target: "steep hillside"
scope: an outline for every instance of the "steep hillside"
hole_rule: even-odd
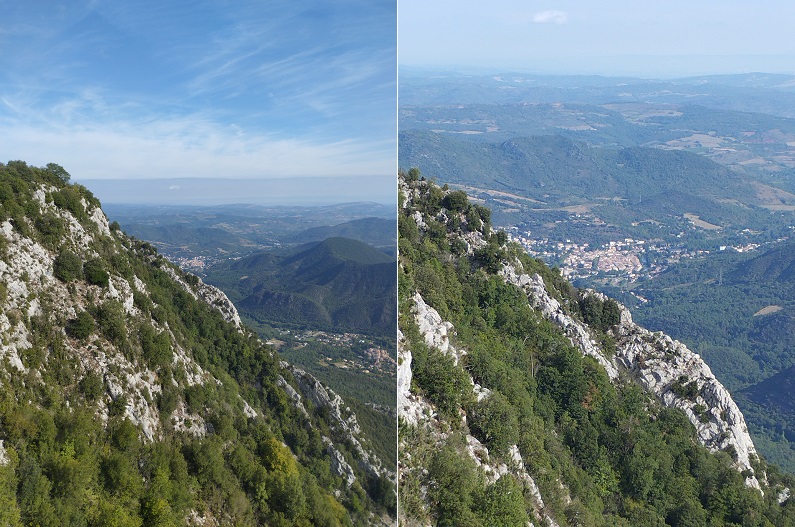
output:
[[[288,250],[274,250],[258,253],[231,263],[220,264],[207,271],[208,280],[227,292],[245,315],[261,322],[288,324],[337,331],[349,331],[382,336],[395,335],[395,260],[390,256],[362,242],[340,237],[332,237],[319,242],[307,244]]]
[[[493,143],[477,143],[431,132],[407,131],[400,134],[399,164],[404,167],[416,166],[441,181],[515,193],[549,204],[615,197],[633,200],[633,206],[640,206],[638,197],[652,196],[672,190],[718,199],[737,199],[747,203],[754,195],[750,186],[735,173],[702,156],[688,152],[632,147],[618,150],[592,147],[560,136],[521,137]]]
[[[115,223],[110,226],[97,201],[85,187],[68,184],[69,175],[57,164],[41,169],[16,161],[0,166],[0,416],[0,525],[103,525],[315,525],[390,524],[395,505],[391,464],[377,459],[346,402],[307,373],[284,362],[240,323],[236,310],[223,293],[161,258],[151,245],[125,236]]]
[[[795,243],[787,243],[762,254],[739,265],[733,270],[727,274],[727,279],[740,283],[758,283],[762,282],[773,283],[779,283],[783,282],[789,285],[795,282]]]
[[[657,276],[631,284],[632,294],[624,293],[622,297],[633,311],[635,318],[650,329],[663,331],[680,340],[704,357],[717,377],[734,393],[749,425],[753,437],[763,455],[791,473],[795,473],[795,414],[790,407],[786,379],[792,375],[795,358],[791,352],[795,343],[795,285],[794,276],[795,245],[785,241],[760,254],[725,251],[691,261],[684,261]],[[622,292],[616,287],[608,292],[618,295]]]
[[[307,243],[315,241],[321,241],[333,237],[343,237],[358,240],[372,246],[382,248],[395,248],[396,225],[394,220],[371,217],[358,219],[334,225],[316,227],[282,238],[284,243]]]
[[[402,522],[408,525],[587,525],[623,526],[750,525],[791,525],[795,517],[795,503],[788,499],[792,481],[759,458],[737,405],[700,357],[669,337],[640,328],[620,304],[594,291],[574,289],[558,272],[525,255],[518,246],[506,243],[506,233],[491,231],[488,211],[471,203],[462,191],[447,191],[419,178],[417,169],[401,175],[399,219],[400,316],[398,398],[400,421],[399,478]]]

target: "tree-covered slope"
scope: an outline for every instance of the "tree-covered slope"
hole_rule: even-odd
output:
[[[56,164],[40,169],[16,160],[0,167],[0,431],[0,525],[80,526],[265,525],[334,525],[389,524],[396,502],[390,478],[394,465],[375,456],[354,415],[342,399],[311,376],[285,362],[242,325],[234,307],[220,291],[183,272],[157,254],[152,245],[125,236],[115,224],[110,226],[97,201],[85,187],[68,184],[69,175]]]
[[[307,243],[315,241],[321,241],[333,237],[341,237],[358,240],[374,247],[393,249],[396,243],[396,225],[393,219],[371,217],[352,220],[334,225],[315,227],[281,238],[284,243]]]
[[[332,237],[319,242],[307,244],[288,250],[274,250],[257,253],[234,262],[216,265],[207,272],[208,280],[227,292],[243,314],[261,322],[287,324],[336,331],[350,331],[381,336],[392,336],[395,331],[395,298],[396,286],[394,258],[360,241],[341,237]]]
[[[592,200],[598,198],[620,198],[632,201],[633,208],[643,208],[642,199],[675,190],[682,193],[708,197],[714,201],[732,199],[753,205],[754,193],[748,182],[732,171],[702,156],[689,152],[637,147],[618,149],[597,148],[559,136],[516,137],[502,142],[474,142],[428,131],[411,130],[400,133],[399,163],[401,167],[418,166],[425,173],[440,181],[514,193],[550,204],[574,203],[578,200]]]
[[[401,175],[399,217],[399,299],[400,327],[398,389],[400,420],[400,521],[407,525],[552,525],[621,526],[794,525],[795,505],[784,490],[794,482],[757,457],[739,410],[699,357],[664,335],[639,328],[622,306],[597,292],[574,289],[561,275],[507,242],[505,233],[491,231],[488,210],[470,203],[463,192],[446,190],[422,179],[416,169]]]

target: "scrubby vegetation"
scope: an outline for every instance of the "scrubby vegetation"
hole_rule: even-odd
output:
[[[170,277],[171,264],[157,254],[151,245],[128,238],[116,228],[105,235],[91,218],[98,203],[83,186],[68,184],[68,174],[56,165],[41,169],[16,161],[0,166],[0,223],[8,220],[16,233],[37,242],[52,252],[54,281],[28,282],[29,298],[38,301],[42,309],[7,315],[12,325],[21,324],[28,328],[32,346],[19,350],[25,372],[4,360],[0,375],[0,525],[57,526],[173,526],[199,522],[202,517],[217,525],[361,525],[374,523],[381,514],[394,514],[394,488],[389,480],[370,476],[357,464],[348,439],[335,428],[326,410],[305,400],[306,415],[298,411],[279,382],[296,383],[279,362],[279,356],[250,333],[227,323],[216,309],[198,299]],[[324,437],[329,437],[354,470],[358,480],[348,487],[332,469]],[[127,405],[134,403],[154,407],[161,419],[149,436],[132,418]],[[94,238],[90,249],[76,245],[68,235],[67,221],[75,221]],[[145,379],[150,371],[154,382],[130,390],[113,388],[110,381],[138,375]],[[129,304],[108,295],[125,283],[133,290]],[[201,434],[190,433],[193,419],[202,421]],[[65,298],[72,302],[72,316],[60,307]],[[6,248],[1,257],[9,266],[11,250]],[[258,415],[244,412],[244,399]],[[207,372],[200,383],[195,380],[199,371]],[[175,360],[177,349],[187,358]]]
[[[466,433],[488,446],[491,462],[511,465],[509,448],[517,445],[527,471],[536,481],[549,514],[561,525],[606,526],[730,526],[795,525],[795,504],[790,499],[780,505],[776,489],[795,482],[759,460],[769,479],[764,495],[744,484],[744,476],[732,466],[731,452],[711,453],[699,444],[692,426],[683,412],[663,407],[630,381],[613,384],[595,360],[581,355],[559,329],[530,307],[523,293],[496,274],[504,261],[519,262],[525,273],[540,273],[548,289],[572,315],[590,324],[593,334],[610,354],[611,327],[618,322],[618,307],[613,300],[603,301],[571,286],[553,269],[524,255],[501,234],[466,218],[485,216],[457,193],[449,193],[412,172],[402,175],[412,196],[403,196],[399,215],[400,251],[400,326],[412,355],[413,390],[434,405],[439,417],[438,425],[401,426],[401,460],[406,467],[401,476],[401,508],[407,524],[429,522],[441,525],[521,525],[536,513],[529,489],[511,474],[491,482],[466,451]],[[411,299],[415,291],[455,327],[454,345],[467,351],[460,364],[425,344],[413,319]],[[469,378],[492,392],[478,403]],[[482,236],[482,248],[471,241]]]

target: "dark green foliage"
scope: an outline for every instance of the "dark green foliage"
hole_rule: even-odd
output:
[[[584,321],[589,325],[603,332],[607,331],[612,327],[620,322],[620,310],[617,303],[612,299],[606,299],[604,302],[594,295],[586,294],[579,301],[579,308],[582,314]]]
[[[522,487],[512,476],[504,476],[486,488],[484,493],[476,502],[476,507],[483,519],[483,525],[498,527],[508,527],[526,525],[529,520]]]
[[[437,504],[438,525],[452,527],[460,525],[481,525],[472,509],[474,500],[474,495],[481,483],[474,466],[474,461],[466,457],[462,457],[458,451],[449,447],[444,447],[433,456],[428,467],[429,477],[431,483],[427,493],[432,503]]]
[[[505,396],[496,391],[481,401],[473,404],[468,414],[468,421],[472,433],[491,449],[499,455],[505,455],[510,446],[517,443],[519,438],[519,427],[517,417],[514,409]]]
[[[113,300],[109,300],[96,308],[96,318],[100,330],[107,339],[115,344],[120,346],[126,342],[127,337],[126,318],[123,306],[120,302]]]
[[[72,186],[71,186],[60,189],[52,194],[53,201],[57,207],[70,211],[79,221],[84,221],[86,218],[86,212],[81,199],[82,197],[79,189]]]
[[[45,168],[46,171],[59,179],[64,183],[68,183],[71,177],[69,173],[61,166],[57,164],[53,163],[48,163]]]
[[[101,376],[93,372],[89,372],[80,380],[79,385],[80,390],[84,395],[88,401],[92,402],[97,400],[105,391],[105,385]]]
[[[169,365],[172,361],[173,355],[171,344],[168,334],[164,331],[159,333],[148,323],[143,323],[139,329],[139,336],[143,358],[149,367],[153,369]]]
[[[34,223],[36,228],[40,235],[42,243],[48,248],[53,249],[59,246],[66,231],[65,223],[60,217],[47,213],[37,218]]]
[[[79,256],[67,250],[62,250],[55,259],[54,262],[53,272],[55,277],[62,281],[67,282],[75,280],[81,276],[83,263]]]
[[[670,388],[678,397],[693,399],[698,395],[699,391],[697,383],[694,381],[688,381],[687,377],[683,376],[673,383]]]
[[[66,331],[69,336],[73,338],[82,340],[85,339],[92,334],[95,328],[94,318],[86,311],[80,311],[75,318],[68,321],[66,325]]]
[[[425,348],[420,344],[416,344],[414,348],[414,363],[412,368],[417,384],[422,387],[428,398],[438,407],[440,412],[450,417],[456,415],[459,408],[465,404],[471,397],[471,387],[465,374],[459,367],[455,366],[453,359],[435,349]]]
[[[612,383],[595,360],[581,355],[559,329],[529,308],[525,294],[494,274],[504,260],[516,256],[516,248],[500,245],[500,235],[490,236],[491,256],[483,250],[472,257],[454,251],[420,232],[410,251],[401,253],[401,289],[416,286],[426,301],[455,326],[453,345],[468,352],[460,367],[442,353],[428,349],[412,321],[411,302],[401,303],[401,328],[415,361],[412,365],[416,390],[436,404],[450,429],[443,446],[408,426],[403,444],[412,456],[403,458],[410,472],[401,493],[413,506],[419,523],[445,525],[523,525],[531,509],[515,482],[505,476],[492,486],[484,485],[464,448],[464,432],[470,432],[489,447],[489,456],[504,461],[509,446],[517,444],[530,474],[536,479],[548,509],[560,524],[597,526],[732,525],[791,525],[793,516],[767,492],[764,497],[744,485],[744,476],[732,467],[732,452],[713,454],[697,444],[694,428],[682,411],[664,408],[631,382]],[[621,314],[617,303],[580,292],[539,261],[522,256],[523,271],[540,273],[551,292],[573,313],[588,322],[604,344],[614,344],[610,332]],[[450,389],[464,366],[475,382],[492,391],[490,395],[476,404],[469,392]],[[427,218],[433,211],[434,199],[424,196],[405,210],[407,217],[418,210]],[[698,394],[697,383],[682,378],[670,388],[691,399]],[[420,508],[423,484],[427,489],[427,518]],[[468,430],[459,430],[461,409],[466,409]],[[772,468],[767,471],[770,481],[781,481]],[[561,491],[560,484],[565,484],[570,503]],[[415,187],[423,190],[425,183],[417,181]],[[411,465],[421,459],[424,465]]]
[[[83,273],[85,278],[88,283],[102,287],[107,287],[109,283],[109,274],[105,269],[101,260],[97,259],[93,259],[83,263]]]
[[[333,331],[350,331],[371,335],[392,337],[395,333],[395,298],[396,294],[395,261],[392,256],[356,240],[336,237],[285,250],[271,250],[254,254],[231,263],[220,264],[207,271],[207,281],[226,291],[243,315],[260,322]]]
[[[462,212],[467,208],[468,200],[466,193],[463,191],[451,191],[446,195],[442,201],[442,206],[453,212]]]

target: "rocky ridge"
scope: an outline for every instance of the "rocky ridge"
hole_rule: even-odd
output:
[[[748,474],[746,481],[747,485],[762,490],[750,461],[758,456],[743,416],[730,394],[715,377],[708,366],[699,355],[691,351],[683,344],[660,332],[653,333],[634,323],[628,310],[621,305],[621,323],[611,330],[616,339],[616,352],[609,360],[586,326],[566,313],[558,301],[549,294],[540,275],[520,274],[514,265],[506,264],[501,273],[505,280],[523,289],[532,305],[541,311],[545,317],[564,330],[574,346],[584,354],[592,357],[603,366],[611,380],[618,382],[621,373],[625,373],[666,406],[683,410],[695,428],[700,442],[713,451],[723,450],[732,453],[737,469]],[[607,297],[595,291],[589,290],[584,293],[606,301]],[[683,396],[682,391],[688,384],[693,395]]]
[[[156,296],[151,290],[151,278],[135,270],[149,266],[161,288],[169,279],[194,299],[216,310],[246,339],[255,339],[242,325],[236,309],[223,292],[180,270],[155,253],[149,245],[125,236],[116,225],[112,228],[96,200],[83,187],[66,185],[36,185],[36,177],[28,176],[18,188],[23,199],[29,186],[33,219],[18,213],[0,223],[0,390],[13,392],[15,385],[34,386],[52,378],[53,360],[68,366],[71,378],[59,377],[59,382],[67,383],[70,399],[86,402],[100,424],[126,418],[134,426],[143,445],[159,442],[175,433],[199,439],[214,433],[213,424],[206,419],[201,404],[189,404],[188,393],[192,387],[211,387],[190,393],[208,393],[225,390],[223,376],[217,377],[199,364],[187,339],[177,330],[158,302],[169,302],[168,296]],[[395,477],[368,447],[355,417],[338,395],[325,389],[319,381],[285,363],[274,376],[280,378],[283,391],[303,413],[307,426],[317,418],[305,410],[308,404],[329,406],[334,436],[322,438],[333,474],[342,477],[349,489],[363,475],[379,478]],[[167,361],[147,358],[139,332],[149,328],[161,347],[165,341]],[[241,395],[226,409],[232,419],[242,416],[254,420],[265,417]],[[59,275],[58,261],[66,252],[78,261],[74,279]],[[9,444],[7,427],[0,426],[0,467],[9,463]],[[95,282],[86,275],[86,262],[99,261],[101,269]],[[0,187],[0,211],[14,210],[14,204]],[[64,206],[58,204],[59,195],[77,196],[82,191],[89,195]],[[70,329],[86,314],[90,315],[80,335]],[[83,385],[92,386],[92,399],[83,400]],[[160,404],[163,397],[171,397],[174,403]],[[106,314],[114,328],[104,327]],[[71,402],[62,400],[68,412]],[[360,481],[363,488],[369,488],[369,482]],[[165,377],[160,365],[168,369]]]
[[[396,474],[384,467],[382,461],[369,449],[363,444],[367,440],[363,437],[356,414],[347,406],[342,398],[330,388],[322,384],[317,378],[303,370],[283,361],[282,366],[291,372],[297,383],[302,394],[317,407],[327,409],[332,423],[332,430],[341,437],[345,437],[357,455],[357,463],[366,473],[378,477],[383,476],[394,480]],[[345,478],[349,487],[355,480],[352,469],[330,439],[324,437],[328,450],[334,461],[332,469],[336,466],[336,473]],[[291,395],[295,402],[295,397]]]
[[[626,308],[621,306],[621,323],[610,331],[616,339],[617,351],[612,357],[605,353],[590,329],[583,323],[569,314],[566,309],[549,291],[541,276],[524,272],[520,263],[511,257],[501,263],[499,273],[507,283],[513,284],[524,291],[532,307],[564,331],[571,342],[582,354],[594,358],[603,368],[612,381],[618,383],[625,377],[632,379],[666,406],[682,409],[696,430],[699,441],[712,451],[726,450],[733,456],[737,470],[743,472],[748,486],[761,490],[761,485],[752,465],[756,457],[756,451],[743,416],[730,394],[715,377],[702,358],[682,344],[661,333],[653,333],[635,324]],[[442,208],[433,219],[448,225],[450,244],[456,239],[464,242],[465,254],[470,255],[487,243],[482,233],[476,229],[465,230],[467,218]],[[449,336],[451,327],[436,320],[425,310],[419,310],[417,322],[421,328],[435,327],[434,331],[425,331],[426,342],[443,350],[450,349]],[[401,178],[399,182],[400,190],[406,198],[403,204],[404,208],[421,201],[428,189],[428,184],[410,185]],[[421,212],[416,210],[412,213],[415,224],[422,233],[430,229]],[[594,295],[601,299],[607,298],[594,290],[583,294]],[[451,218],[461,227],[449,229]],[[686,386],[690,389],[686,397],[679,388]]]
[[[542,496],[534,479],[525,469],[525,465],[517,445],[510,445],[508,460],[500,461],[492,458],[487,447],[471,434],[466,434],[466,453],[485,474],[487,483],[493,483],[503,476],[510,473],[526,486],[532,497],[534,508],[534,513],[550,527],[559,527],[557,523],[547,512]],[[401,420],[412,426],[421,426],[431,429],[440,444],[447,437],[444,428],[431,404],[411,392],[412,373],[411,369],[412,355],[400,334],[398,340],[398,410]],[[443,320],[438,311],[428,305],[418,292],[412,298],[412,315],[426,344],[453,358],[456,364],[466,355],[466,351],[455,347],[450,341],[454,334],[454,326],[449,322]],[[477,384],[470,376],[469,381],[472,386],[473,393],[479,401],[489,397],[490,390]],[[467,418],[464,413],[461,417],[466,428]]]

